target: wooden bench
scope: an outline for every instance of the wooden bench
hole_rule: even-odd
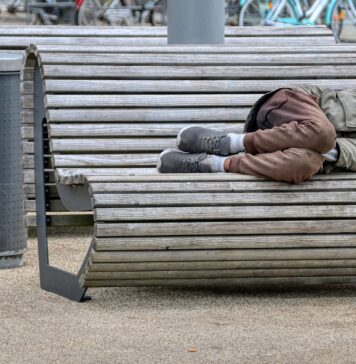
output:
[[[302,53],[245,54],[233,47],[162,47],[161,53],[157,47],[154,55],[145,54],[148,66],[138,57],[125,53],[80,54],[39,50],[34,47],[28,51],[23,77],[23,112],[35,121],[35,137],[38,233],[40,248],[41,287],[75,300],[83,299],[86,288],[96,286],[194,285],[223,285],[344,283],[355,282],[356,268],[356,229],[353,223],[356,216],[356,173],[343,173],[317,176],[310,182],[297,186],[233,174],[160,175],[154,170],[159,151],[174,145],[178,130],[188,124],[197,123],[241,132],[248,110],[261,94],[274,88],[306,83],[339,89],[356,86],[356,60],[350,46],[334,46],[333,50],[327,47],[325,51],[308,48]],[[48,209],[48,184],[55,181],[63,204],[73,211],[87,210],[94,214],[94,240],[77,276],[48,265],[46,225],[54,216]],[[55,170],[54,177],[46,173],[48,166]]]
[[[42,26],[27,26],[23,27],[3,26],[0,30],[0,48],[9,51],[21,51],[31,44],[39,45],[43,51],[58,53],[62,52],[71,53],[116,53],[119,45],[121,53],[136,54],[145,62],[143,55],[145,53],[154,54],[158,52],[169,52],[168,47],[164,51],[160,45],[166,43],[166,27],[125,27],[121,28],[105,27],[78,27],[58,26],[54,27]],[[251,45],[258,46],[254,51],[265,52],[267,47],[271,46],[270,52],[280,52],[280,48],[286,46],[290,47],[294,45],[295,49],[290,51],[300,51],[307,44],[317,47],[327,47],[335,43],[331,30],[323,26],[317,27],[288,27],[284,28],[274,27],[226,27],[226,44],[235,48],[234,52],[250,53]],[[25,183],[24,187],[27,227],[36,226],[34,174],[32,116],[24,112],[23,117],[23,130]],[[63,225],[92,224],[91,216],[65,212],[63,206],[58,200],[58,196],[53,184],[48,186],[51,197],[51,209],[57,213],[51,220],[52,225]],[[47,170],[52,174],[49,164]]]
[[[38,45],[42,52],[53,53],[117,53],[119,45],[120,52],[128,54],[132,53],[138,55],[142,59],[144,53],[155,54],[165,52],[170,48],[152,44],[164,44],[166,40],[166,29],[158,27],[152,28],[147,27],[143,28],[54,27],[0,27],[0,48],[12,51],[23,49],[31,43]],[[322,47],[323,51],[333,52],[334,39],[330,30],[325,27],[289,27],[285,28],[263,27],[255,27],[231,28],[226,28],[227,46],[231,47],[231,53],[282,53],[303,52],[305,42],[313,45],[318,48]],[[24,185],[27,227],[32,227],[36,226],[34,173],[32,117],[24,113],[23,118],[23,130],[25,185]],[[51,198],[50,202],[52,210],[55,214],[51,220],[52,226],[92,224],[91,215],[66,212],[59,200],[53,184],[48,186]],[[48,165],[48,173],[52,175],[52,168]],[[180,49],[183,52],[189,51],[189,47]],[[351,52],[354,48],[349,49],[345,48],[344,52]]]

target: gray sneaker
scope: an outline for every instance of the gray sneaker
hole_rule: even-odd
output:
[[[221,132],[217,130],[213,129],[206,128],[199,126],[189,126],[182,129],[179,133],[177,137],[177,147],[181,150],[186,152],[195,153],[206,153],[225,156],[230,154],[229,152],[230,142],[230,138],[228,137],[226,132]]]
[[[160,154],[158,163],[157,168],[158,172],[163,173],[211,173],[210,166],[202,163],[203,160],[206,159],[207,155],[206,153],[194,154],[184,152],[174,149],[166,149]]]

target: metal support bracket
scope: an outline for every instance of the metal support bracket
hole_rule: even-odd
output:
[[[40,278],[40,284],[42,289],[52,292],[72,300],[80,302],[87,300],[88,298],[85,294],[87,289],[80,286],[79,278],[85,268],[85,263],[92,248],[90,248],[82,266],[77,275],[63,270],[56,267],[50,266],[49,261],[47,232],[47,225],[51,218],[46,213],[47,207],[48,190],[45,185],[48,180],[48,174],[44,170],[45,165],[44,160],[45,143],[44,136],[44,124],[46,120],[44,104],[44,95],[41,76],[38,64],[35,69],[34,82],[34,129],[35,151],[35,175],[36,197],[37,229]]]

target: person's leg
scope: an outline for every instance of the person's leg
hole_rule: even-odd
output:
[[[247,174],[267,178],[278,181],[283,181],[297,184],[305,181],[320,171],[324,162],[324,158],[318,153],[307,149],[294,148],[290,148],[283,151],[276,151],[271,153],[254,155],[250,154],[240,155],[224,158],[224,168],[226,172]]]

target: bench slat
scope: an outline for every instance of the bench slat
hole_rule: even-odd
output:
[[[308,65],[329,64],[355,64],[355,58],[353,53],[343,53],[339,54],[331,53],[318,53],[316,49],[315,54],[307,54],[303,53],[299,54],[235,54],[228,55],[214,54],[154,54],[146,53],[143,57],[139,57],[135,54],[111,54],[109,58],[105,53],[94,54],[72,53],[70,57],[63,53],[41,53],[41,59],[42,65],[54,64],[59,65],[134,65],[189,65],[250,65],[262,65],[266,63],[269,65],[281,65],[304,64]]]
[[[207,191],[196,193],[168,193],[170,192],[150,194],[149,190],[144,194],[125,193],[105,194],[94,194],[93,199],[93,206],[97,208],[127,206],[137,207],[142,206],[185,206],[189,207],[196,206],[241,205],[247,206],[256,205],[272,205],[288,206],[292,205],[319,204],[325,205],[336,204],[342,204],[347,205],[356,203],[356,192],[325,192],[309,192],[305,191],[301,192],[289,192],[286,188],[280,192],[258,193],[225,192],[219,193]],[[117,216],[121,215],[118,209]],[[187,215],[183,214],[182,219]],[[199,213],[196,217],[200,217]]]
[[[199,236],[155,237],[126,237],[104,238],[94,238],[95,243],[94,247],[96,251],[103,251],[107,250],[111,251],[158,250],[178,250],[215,249],[239,249],[286,248],[327,247],[356,247],[356,234],[350,234],[338,235],[318,234],[316,235],[280,235],[278,236],[274,235],[230,236]]]
[[[87,152],[93,153],[101,151],[106,153],[115,152],[140,152],[155,151],[159,152],[167,148],[176,146],[176,138],[166,137],[168,138],[155,138],[154,140],[151,138],[130,138],[126,139],[122,138],[112,139],[70,139],[53,139],[50,143],[52,153],[61,152],[70,152],[74,153]]]
[[[142,252],[122,251],[100,252],[93,250],[92,263],[134,262],[183,261],[215,261],[226,260],[230,261],[245,260],[279,260],[310,259],[356,259],[356,248],[340,248],[308,248],[304,249],[300,248],[286,249],[241,249],[219,250],[199,250],[159,251],[146,251]]]
[[[49,134],[51,138],[72,137],[95,137],[130,136],[134,137],[145,136],[169,136],[176,137],[179,131],[191,123],[184,123],[175,124],[167,123],[161,124],[157,123],[153,124],[124,124],[102,124],[51,124],[49,128]],[[215,129],[222,130],[226,130],[238,132],[242,132],[244,127],[242,123],[222,123],[224,122],[211,124],[204,123],[204,126]],[[29,136],[29,130],[24,130],[25,133]]]
[[[318,191],[354,191],[356,186],[356,181],[350,184],[350,181],[316,180],[312,180],[304,184],[295,185],[265,180],[255,181],[248,180],[236,182],[229,181],[216,183],[217,182],[143,182],[95,182],[94,180],[90,183],[90,187],[93,194],[107,193],[128,192],[180,192],[184,191],[195,192],[219,192],[224,191],[228,193],[235,191],[239,192],[256,191]],[[92,178],[88,177],[89,181]]]
[[[243,47],[234,45],[210,47],[212,46],[196,45],[194,47],[187,45],[181,45],[177,46],[173,45],[168,46],[147,46],[143,45],[139,46],[132,45],[124,46],[120,46],[119,52],[123,54],[131,53],[142,54],[148,53],[167,54],[177,54],[181,53],[190,54],[273,54],[290,54],[301,53],[305,54],[312,53],[317,53],[321,54],[327,52],[336,54],[343,53],[355,52],[356,46],[351,43],[347,44],[339,44],[335,48],[335,44],[331,45],[316,45],[308,46],[308,44],[300,45],[296,44],[292,45],[290,44],[281,46],[271,45],[266,46],[246,44]],[[87,54],[92,53],[118,53],[118,47],[101,45],[83,46],[79,44],[75,45],[48,45],[36,44],[36,49],[42,53],[83,53]],[[293,38],[290,42],[293,43]]]
[[[177,287],[188,286],[196,287],[215,286],[219,287],[223,286],[227,286],[250,287],[254,285],[260,286],[261,285],[274,285],[279,286],[284,284],[289,286],[292,285],[306,285],[327,284],[336,283],[340,284],[345,283],[355,283],[355,277],[351,276],[337,276],[335,277],[329,276],[323,277],[302,277],[254,278],[247,278],[197,279],[186,279],[136,280],[83,280],[83,284],[87,287],[129,287],[152,286],[179,286]]]
[[[66,93],[70,94],[77,93],[85,94],[96,93],[151,93],[161,93],[163,89],[165,93],[179,92],[210,93],[216,93],[249,92],[258,93],[270,91],[271,89],[306,84],[322,87],[327,87],[339,90],[350,87],[351,89],[356,83],[356,79],[337,79],[317,80],[313,79],[293,80],[265,80],[259,84],[255,81],[247,80],[186,80],[181,82],[166,80],[129,80],[67,80],[47,79],[45,82],[46,88],[49,93]]]
[[[205,207],[188,206],[184,207],[157,207],[115,208],[96,208],[94,212],[95,220],[99,222],[104,221],[110,222],[113,221],[179,221],[183,220],[188,221],[197,220],[201,221],[206,220],[224,220],[229,219],[237,221],[252,219],[301,219],[305,218],[336,219],[345,219],[356,218],[356,205],[313,205],[283,206],[283,209],[279,206],[249,206],[248,210],[245,206],[210,206],[208,201]],[[221,231],[222,235],[225,232]]]
[[[312,268],[302,268],[300,269],[253,269],[217,270],[219,269],[211,270],[173,271],[175,270],[163,271],[121,272],[90,272],[86,274],[86,281],[115,280],[128,280],[177,279],[187,279],[234,278],[252,278],[287,277],[311,277],[334,276],[355,276],[356,272],[356,268],[328,268],[324,269]]]
[[[56,37],[61,35],[70,37],[77,36],[97,36],[101,37],[120,36],[132,37],[143,36],[154,36],[165,37],[167,34],[167,28],[162,26],[148,27],[105,27],[83,26],[63,26],[57,25],[56,27],[46,26],[10,26],[0,26],[0,36],[18,35],[19,36],[29,35],[38,36],[49,36]],[[303,35],[332,36],[332,32],[327,26],[322,26],[278,27],[264,27],[260,26],[254,27],[249,26],[243,27],[233,27],[227,26],[225,29],[225,36],[244,36],[248,35],[255,36],[268,36],[273,35],[296,36]]]
[[[214,270],[218,267],[221,269],[277,269],[295,268],[297,269],[304,268],[356,268],[356,259],[340,259],[334,260],[328,259],[326,260],[275,260],[271,261],[265,260],[253,261],[255,260],[241,261],[216,261],[194,262],[141,262],[119,263],[95,263],[90,266],[90,272],[124,272],[166,270]]]
[[[275,78],[294,79],[317,77],[332,78],[348,78],[356,73],[356,66],[352,65],[346,67],[343,65],[314,65],[304,66],[300,65],[288,66],[256,66],[252,68],[247,66],[194,66],[190,67],[180,66],[152,66],[148,68],[140,66],[102,66],[84,65],[80,67],[75,67],[68,65],[44,65],[43,70],[44,78],[68,78],[77,79],[84,78],[99,79],[103,78],[112,79],[118,78],[125,79],[138,79],[167,78],[216,79],[238,79],[245,78],[262,80]]]
[[[186,236],[192,235],[199,236],[207,236],[220,235],[221,230],[226,235],[256,235],[259,231],[264,234],[293,234],[297,235],[302,234],[326,234],[349,233],[356,233],[356,227],[355,220],[350,219],[338,220],[303,220],[279,221],[275,220],[265,221],[240,221],[237,223],[231,223],[231,221],[223,221],[201,222],[198,224],[194,222],[176,222],[138,223],[96,223],[95,228],[95,235],[99,237],[128,236],[175,236],[179,231],[179,235]]]
[[[45,100],[47,108],[64,108],[91,107],[95,108],[104,107],[113,107],[117,108],[124,107],[138,107],[136,108],[150,107],[224,107],[248,106],[253,104],[262,94],[245,95],[227,94],[183,95],[177,94],[175,95],[46,95]]]
[[[110,45],[114,46],[131,45],[148,45],[163,46],[167,44],[167,37],[94,37],[72,36],[68,37],[60,36],[51,37],[45,36],[30,36],[27,35],[23,36],[0,37],[0,47],[16,47],[23,48],[31,44],[68,45],[73,45],[77,44],[89,46],[98,45]],[[310,36],[301,36],[293,37],[293,44],[303,45],[308,43],[318,45],[331,45],[336,43],[334,37],[330,36],[321,37],[312,35]],[[275,37],[270,35],[265,37],[254,37],[252,42],[256,45],[287,45],[291,43],[291,38],[288,36],[281,36]],[[251,43],[251,37],[247,36],[243,36],[239,37],[225,37],[225,45],[242,45]]]
[[[135,166],[133,167],[148,166],[155,167],[157,163],[159,153],[154,154],[130,154],[122,155],[124,154],[110,155],[106,154],[102,155],[98,154],[99,155],[54,155],[53,157],[54,167],[97,167],[116,167]]]
[[[81,123],[96,122],[100,123],[111,122],[145,122],[149,123],[156,122],[188,122],[192,123],[196,122],[243,121],[247,116],[250,108],[216,108],[212,107],[210,108],[158,108],[136,109],[134,113],[131,109],[124,108],[120,109],[90,109],[89,113],[87,109],[50,109],[47,111],[49,118],[52,122],[76,122]]]

